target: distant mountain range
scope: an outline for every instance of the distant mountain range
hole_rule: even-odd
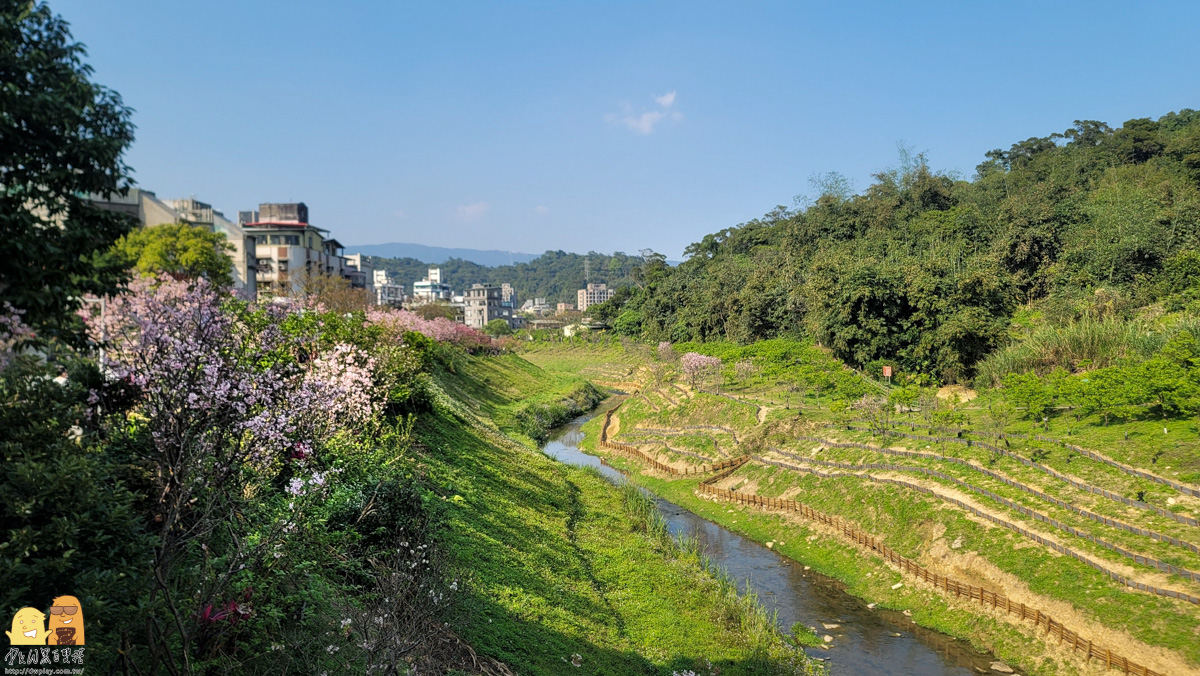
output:
[[[426,263],[443,263],[451,259],[459,259],[490,267],[526,263],[538,258],[541,254],[535,254],[494,250],[482,250],[462,248],[447,248],[408,243],[385,243],[368,245],[348,246],[345,250],[347,254],[361,253],[372,257],[402,259],[409,258]]]

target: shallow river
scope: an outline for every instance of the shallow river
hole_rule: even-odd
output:
[[[726,570],[731,578],[751,587],[768,610],[777,611],[780,628],[787,632],[795,622],[817,629],[817,634],[834,636],[831,649],[807,649],[810,655],[829,660],[831,674],[842,676],[902,675],[959,676],[989,672],[994,656],[976,651],[967,644],[937,632],[920,628],[900,612],[867,609],[865,602],[845,592],[841,582],[805,569],[803,565],[665,500],[656,499],[672,533],[696,536],[715,564]],[[577,448],[583,437],[580,426],[599,412],[589,413],[555,430],[543,448],[548,455],[568,464],[595,467],[616,483],[625,479],[619,472]],[[839,624],[837,629],[824,629],[823,624]]]

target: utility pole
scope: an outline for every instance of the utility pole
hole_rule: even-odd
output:
[[[585,284],[590,282],[590,257],[585,257]]]

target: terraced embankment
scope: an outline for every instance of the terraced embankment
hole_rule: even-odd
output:
[[[792,413],[698,392],[674,406],[652,387],[629,400],[617,416],[621,430],[597,449],[659,494],[763,541],[805,542],[794,554],[800,561],[820,563],[869,598],[911,609],[916,620],[977,642],[1037,673],[1067,673],[1111,667],[1130,674],[1200,673],[1200,559],[1195,545],[1197,530],[1178,512],[1117,499],[1118,492],[1091,483],[1100,472],[1105,483],[1144,478],[1082,453],[1071,464],[1072,474],[1042,467],[1027,458],[1006,456],[980,444],[962,445],[961,457],[899,447],[902,436],[892,448],[836,437],[826,423],[800,420]],[[936,597],[878,584],[886,569],[900,572]],[[704,503],[711,498],[733,501],[740,511],[704,510]],[[705,445],[708,464],[679,452]],[[722,462],[730,464],[718,476],[691,477]],[[980,629],[980,614],[997,621],[987,633]],[[696,438],[693,447],[678,449],[678,438]],[[841,553],[830,550],[825,538],[840,540]],[[740,515],[743,508],[766,513],[758,517]],[[847,544],[859,552],[849,560],[844,557]],[[841,430],[845,437],[863,434],[861,430]],[[1180,505],[1193,498],[1180,491]]]

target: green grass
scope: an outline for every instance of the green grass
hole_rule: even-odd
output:
[[[520,674],[560,674],[575,670],[568,663],[578,654],[583,663],[577,674],[670,674],[675,670],[705,668],[709,661],[725,674],[803,673],[808,662],[775,631],[765,631],[749,605],[733,613],[723,590],[730,585],[711,573],[694,553],[663,537],[622,491],[594,472],[557,463],[534,448],[531,441],[512,427],[515,412],[530,402],[560,401],[578,390],[578,377],[545,372],[512,355],[499,357],[473,357],[458,365],[457,372],[438,371],[435,412],[420,417],[415,432],[427,450],[421,470],[443,493],[445,521],[439,542],[465,580],[456,605],[463,615],[454,628],[480,653],[502,660]]]

